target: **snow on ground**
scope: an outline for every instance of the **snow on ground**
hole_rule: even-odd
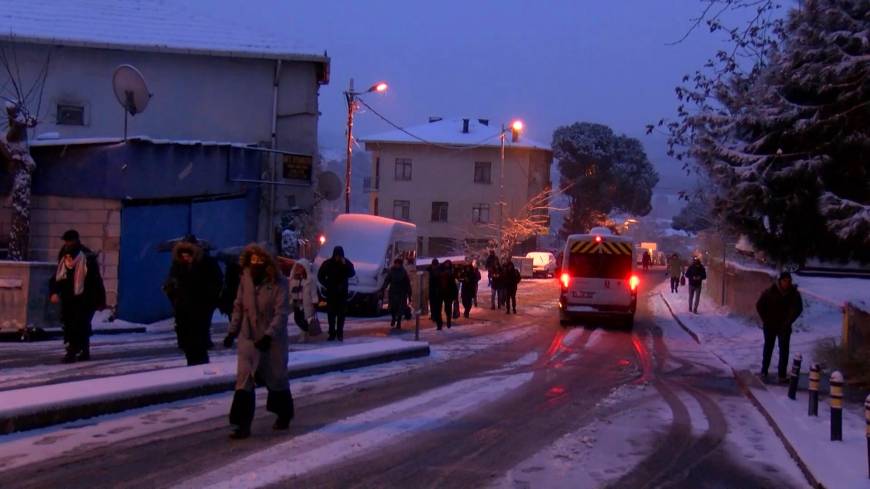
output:
[[[812,296],[821,300],[827,300],[837,306],[842,306],[846,301],[865,311],[870,312],[870,279],[850,278],[812,277],[799,276],[794,279],[803,295]]]
[[[730,365],[738,370],[747,369],[753,372],[760,372],[763,337],[760,321],[753,322],[741,317],[731,314],[727,308],[719,307],[714,300],[702,293],[698,314],[688,313],[688,287],[682,287],[679,293],[674,294],[670,292],[669,284],[662,284],[654,292],[660,294],[680,320],[684,322],[698,336],[702,343]],[[810,365],[817,344],[826,340],[839,339],[842,331],[842,314],[839,308],[830,303],[818,301],[804,296],[804,313],[794,325],[790,345],[791,354],[801,352],[804,356],[804,365]],[[661,301],[652,300],[657,315],[669,316],[670,314]],[[778,356],[777,350],[773,357],[774,366]]]

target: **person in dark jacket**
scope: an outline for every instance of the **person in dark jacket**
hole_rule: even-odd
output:
[[[472,263],[467,263],[462,269],[460,276],[461,288],[461,301],[463,306],[465,318],[469,318],[472,306],[477,293],[478,284],[481,279],[481,275],[478,269]]]
[[[783,272],[779,277],[776,283],[772,285],[761,294],[756,304],[757,311],[762,321],[764,337],[763,354],[761,376],[766,380],[775,342],[779,341],[779,352],[778,377],[780,382],[786,381],[789,352],[790,337],[792,332],[792,325],[801,314],[803,310],[802,297],[792,282],[792,278],[789,272]]]
[[[501,278],[502,272],[502,268],[497,258],[495,263],[492,267],[488,269],[488,278],[491,291],[491,309],[494,310],[502,306],[502,298],[500,294],[502,282]]]
[[[289,344],[287,326],[290,306],[288,281],[281,273],[273,256],[259,245],[250,243],[244,250],[240,258],[242,273],[227,334],[223,342],[225,348],[231,348],[237,338],[237,374],[234,395],[229,415],[230,424],[235,427],[230,437],[234,439],[248,439],[255,409],[255,385],[265,385],[268,391],[266,409],[278,416],[272,430],[282,431],[287,430],[295,412],[287,368]]]
[[[490,250],[489,254],[486,259],[485,264],[485,268],[488,273],[488,284],[492,287],[492,272],[498,265],[498,259],[496,255],[494,250]]]
[[[697,315],[703,280],[706,280],[707,276],[705,268],[698,257],[693,257],[692,264],[686,269],[685,276],[688,282],[689,294],[689,310]]]
[[[50,303],[60,304],[66,353],[63,359],[64,363],[90,360],[89,340],[92,333],[92,320],[96,311],[105,308],[106,297],[104,285],[100,273],[96,255],[80,243],[78,232],[70,229],[62,235],[64,244],[60,251],[56,273],[49,279]]]
[[[439,281],[441,270],[441,265],[437,259],[433,259],[428,270],[429,275],[428,280],[429,285],[428,292],[428,296],[430,311],[430,317],[435,324],[438,330],[442,329],[443,321],[441,314],[441,309],[443,304],[442,299],[442,293],[440,289]]]
[[[391,316],[391,327],[397,330],[401,330],[401,324],[408,302],[411,297],[411,283],[407,272],[404,267],[402,258],[394,259],[392,267],[389,270],[386,277],[384,288],[388,288],[388,299],[389,309]]]
[[[446,324],[448,328],[452,328],[453,313],[455,305],[459,298],[458,295],[459,291],[454,267],[451,260],[447,260],[442,264],[438,279],[438,284],[446,315]]]
[[[502,281],[504,289],[506,312],[509,314],[512,310],[515,315],[516,313],[516,296],[519,284],[521,280],[521,274],[515,267],[512,261],[508,261],[506,265],[504,273],[502,275]]]
[[[172,253],[173,259],[169,274],[163,289],[173,306],[175,317],[175,328],[178,344],[184,353],[189,366],[209,363],[208,349],[211,344],[210,332],[213,313],[218,306],[223,285],[223,275],[216,260],[208,255],[195,237],[189,236],[174,245]]]
[[[318,281],[324,287],[327,305],[327,313],[329,328],[328,341],[343,341],[343,333],[346,314],[349,288],[348,283],[349,279],[355,276],[356,272],[352,262],[345,258],[343,247],[337,245],[333,251],[332,257],[323,262],[318,271]]]

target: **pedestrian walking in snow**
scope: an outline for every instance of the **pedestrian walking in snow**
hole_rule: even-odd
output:
[[[672,293],[678,293],[678,290],[683,271],[683,264],[677,253],[673,253],[668,261],[668,275],[670,279],[670,287]]]
[[[394,260],[392,267],[389,269],[385,280],[384,289],[388,289],[388,303],[391,316],[391,327],[397,330],[401,330],[401,322],[405,314],[405,310],[411,297],[411,282],[407,272],[403,265],[403,260],[399,258]]]
[[[441,270],[438,277],[438,285],[441,295],[446,316],[446,322],[447,328],[451,328],[454,317],[455,307],[458,307],[458,286],[456,278],[456,274],[451,260],[446,260],[441,266]]]
[[[648,271],[651,263],[651,256],[648,250],[644,250],[642,257],[642,266],[644,271]]]
[[[778,379],[781,383],[787,381],[787,371],[789,356],[790,337],[792,332],[792,325],[802,313],[803,309],[802,298],[796,287],[792,282],[791,274],[787,272],[782,272],[778,280],[761,294],[756,304],[757,311],[762,321],[764,338],[763,353],[761,372],[762,378],[766,379],[775,343],[778,341],[779,345]]]
[[[498,265],[498,259],[496,255],[494,250],[490,250],[489,254],[486,259],[485,264],[485,268],[488,273],[488,284],[491,288],[492,286],[493,271]]]
[[[460,276],[461,286],[461,299],[465,318],[469,318],[471,309],[473,305],[477,292],[478,284],[481,279],[481,275],[478,269],[469,262],[463,268]]]
[[[343,341],[343,335],[347,306],[349,288],[348,282],[356,273],[353,264],[345,257],[343,247],[335,246],[332,257],[324,261],[318,270],[318,280],[325,289],[329,330],[328,341]]]
[[[429,272],[428,281],[429,285],[428,290],[428,296],[430,311],[430,318],[436,324],[436,328],[440,330],[443,323],[441,315],[442,300],[441,296],[441,292],[439,288],[440,263],[437,259],[433,259],[429,267],[428,274]]]
[[[693,257],[692,264],[686,269],[685,276],[688,282],[689,292],[689,310],[697,315],[703,280],[707,279],[706,269],[700,261],[699,257]]]
[[[168,277],[162,288],[173,306],[175,319],[175,329],[178,345],[184,353],[189,366],[209,363],[208,349],[211,345],[210,330],[214,311],[218,306],[223,284],[223,276],[217,261],[209,256],[194,236],[188,236],[174,245],[172,252],[172,262]]]
[[[90,360],[89,340],[92,333],[92,320],[96,311],[104,308],[106,299],[105,290],[100,273],[96,255],[80,243],[78,231],[69,229],[61,236],[64,243],[59,253],[56,273],[49,279],[50,303],[60,304],[61,315],[66,353],[63,359],[64,363]]]
[[[516,313],[516,296],[519,284],[521,280],[521,274],[515,267],[512,261],[508,261],[506,265],[505,270],[502,277],[502,281],[504,285],[505,295],[505,302],[506,312],[510,315],[511,309],[515,315]]]
[[[489,283],[491,290],[491,309],[494,310],[502,306],[502,301],[501,292],[502,282],[501,278],[502,272],[502,268],[497,258],[494,265],[488,269]]]
[[[309,261],[305,259],[299,259],[294,264],[290,272],[289,285],[290,303],[294,321],[301,331],[299,338],[299,342],[305,342],[312,336],[320,331],[311,331],[316,320],[316,309],[319,299],[316,286]]]
[[[230,348],[234,341],[238,340],[238,358],[235,391],[229,416],[230,424],[236,426],[230,438],[241,439],[249,437],[255,408],[255,398],[254,389],[256,384],[265,385],[268,391],[267,410],[276,414],[277,418],[273,426],[273,430],[286,430],[294,415],[294,404],[289,385],[287,366],[288,358],[288,339],[287,326],[289,310],[288,299],[289,295],[288,282],[279,271],[275,260],[270,253],[258,245],[250,244],[244,250],[240,258],[242,274],[224,347]]]

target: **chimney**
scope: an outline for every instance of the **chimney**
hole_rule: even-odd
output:
[[[428,121],[430,123],[432,123],[437,122],[442,120],[442,117],[438,116],[429,116]]]
[[[469,133],[469,124],[470,120],[468,118],[464,118],[463,120],[462,118],[462,133]]]
[[[489,126],[489,119],[480,118],[478,121],[479,123],[485,126]]]

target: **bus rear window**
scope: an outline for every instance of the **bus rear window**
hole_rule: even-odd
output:
[[[584,253],[571,253],[569,261],[569,269],[572,276],[576,277],[617,279],[618,278],[627,278],[631,273],[632,262],[631,255],[620,254]]]

